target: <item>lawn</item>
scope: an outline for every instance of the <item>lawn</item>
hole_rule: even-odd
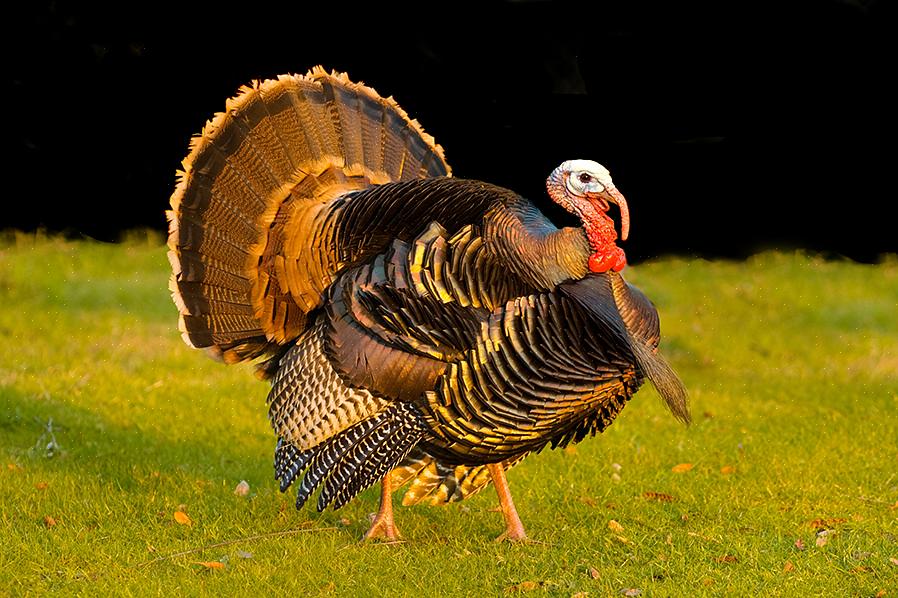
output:
[[[296,512],[291,495],[278,493],[272,470],[273,437],[266,419],[267,384],[257,381],[248,366],[222,366],[182,343],[167,286],[169,268],[163,246],[152,235],[113,245],[8,234],[0,252],[0,594],[142,594],[495,595],[511,592],[565,596],[789,595],[898,596],[898,259],[870,266],[791,253],[762,253],[744,262],[664,258],[628,268],[624,274],[655,301],[662,316],[663,350],[690,390],[694,422],[688,429],[673,421],[650,387],[642,390],[608,431],[575,447],[531,457],[509,473],[509,482],[532,545],[494,544],[503,526],[493,489],[449,508],[398,507],[397,522],[407,541],[393,545],[358,543],[378,502],[374,487],[339,511],[319,514],[310,506]],[[233,493],[241,479],[250,484],[247,497]]]

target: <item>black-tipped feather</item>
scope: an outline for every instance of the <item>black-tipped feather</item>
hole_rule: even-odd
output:
[[[293,444],[286,442],[283,438],[279,438],[275,451],[275,477],[280,483],[280,491],[285,492],[293,482],[314,454],[312,451],[300,451]]]
[[[375,427],[380,423],[380,415],[366,419],[324,443],[323,447],[315,453],[309,464],[308,469],[298,490],[296,505],[297,509],[301,508],[318,486],[331,471],[334,466],[350,448],[366,436]]]
[[[300,469],[307,464],[307,470],[297,492],[296,508],[301,508],[318,486],[324,483],[317,505],[317,510],[322,511],[333,502],[336,510],[399,464],[422,437],[425,429],[417,409],[409,403],[395,403],[374,416],[364,420],[330,439],[318,447],[301,453],[302,465],[297,469],[280,466],[291,454],[285,443],[279,442],[276,452],[285,456],[281,461],[276,460],[276,471],[287,470],[289,481],[279,475],[284,489],[297,477]]]
[[[417,410],[410,405],[405,403],[397,405],[403,413],[397,413],[382,429],[381,441],[374,445],[363,460],[353,462],[347,459],[340,463],[340,469],[350,467],[346,482],[332,494],[326,486],[319,498],[318,509],[323,510],[332,499],[334,509],[339,509],[360,492],[380,479],[399,464],[423,436],[425,429],[421,424]],[[369,440],[376,435],[371,434]]]

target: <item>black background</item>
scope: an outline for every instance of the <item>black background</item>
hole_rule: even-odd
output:
[[[573,158],[593,159],[606,165],[631,205],[631,239],[624,244],[631,262],[661,254],[741,257],[766,248],[801,248],[868,261],[898,249],[895,222],[886,216],[896,199],[894,159],[896,92],[894,1],[710,2],[652,2],[572,3],[550,2],[367,4],[293,2],[284,6],[253,3],[170,6],[157,3],[101,5],[37,2],[6,15],[5,58],[12,71],[4,77],[5,135],[13,155],[8,164],[0,228],[39,229],[112,241],[134,226],[165,229],[164,211],[189,139],[242,83],[323,64],[392,96],[442,144],[456,175],[505,185],[538,202],[559,225],[574,223],[545,198],[543,180],[559,162]]]

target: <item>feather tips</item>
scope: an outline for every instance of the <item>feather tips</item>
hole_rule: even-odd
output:
[[[308,218],[306,213],[351,191],[386,182],[450,174],[442,148],[390,98],[383,98],[364,84],[351,82],[346,75],[316,67],[304,75],[286,75],[241,87],[237,96],[226,101],[225,110],[214,115],[190,142],[190,152],[181,165],[169,212],[169,258],[173,267],[172,297],[179,310],[186,341],[195,347],[216,346],[235,360],[275,349],[265,345],[283,344],[297,337],[308,324],[304,314],[320,305],[320,295],[342,267],[332,247],[340,238],[324,243],[318,236],[333,228],[320,218]],[[238,301],[253,308],[252,335],[244,322],[230,339],[227,319],[217,317],[225,308],[213,288],[223,287],[239,292]],[[230,344],[250,336],[258,339],[253,349],[234,353]],[[204,324],[195,330],[196,322],[215,322],[217,333],[210,337]],[[416,164],[415,168],[395,168],[395,164]],[[189,286],[192,300],[185,298]]]
[[[297,491],[296,507],[301,508],[316,489],[323,483],[323,487],[317,503],[318,510],[322,511],[331,504],[337,509],[398,465],[414,447],[423,435],[424,429],[417,409],[409,403],[395,403],[374,416],[360,422],[329,439],[321,445],[301,454],[311,456],[298,469],[305,467],[305,474]],[[282,470],[286,475],[280,477],[283,490],[298,477],[291,466],[301,460],[283,460]],[[280,442],[277,449],[287,455]]]

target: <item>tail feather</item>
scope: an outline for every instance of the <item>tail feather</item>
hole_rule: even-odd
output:
[[[365,95],[359,95],[357,99],[361,125],[360,130],[365,162],[374,172],[384,172],[385,137],[384,122],[385,108],[383,104]]]
[[[344,87],[337,87],[325,79],[322,83],[323,93],[337,137],[341,144],[340,151],[347,165],[366,164],[361,135],[361,120],[357,105],[357,94],[351,93]]]
[[[323,292],[344,265],[339,247],[316,236],[326,234],[337,225],[324,219],[339,217],[321,208],[343,195],[381,183],[450,174],[441,149],[391,98],[382,98],[373,89],[350,81],[344,74],[328,73],[318,66],[304,76],[292,75],[244,86],[190,143],[190,149],[171,200],[169,247],[173,271],[172,294],[180,313],[186,342],[197,347],[215,347],[231,362],[277,350],[277,346],[296,338],[308,324],[307,313],[319,306]],[[253,322],[235,322],[226,317],[239,302],[251,309]],[[225,301],[215,289],[232,290]]]

